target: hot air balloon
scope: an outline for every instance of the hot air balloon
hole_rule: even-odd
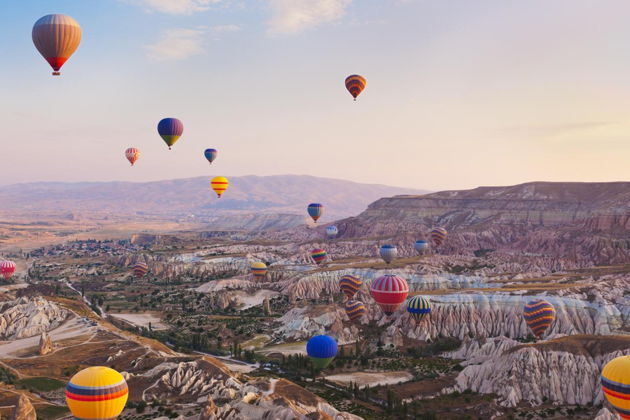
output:
[[[345,275],[340,278],[339,283],[340,288],[341,292],[345,294],[348,299],[352,299],[356,293],[362,285],[362,280],[358,277],[351,275]]]
[[[417,240],[414,245],[415,250],[421,255],[425,253],[428,249],[429,248],[429,244],[426,241],[422,240]]]
[[[211,164],[216,158],[218,154],[218,152],[217,150],[212,148],[209,148],[204,151],[204,155],[209,162]]]
[[[126,149],[125,154],[125,155],[127,159],[131,164],[132,167],[139,158],[140,156],[140,153],[139,149],[133,147],[131,148]]]
[[[366,79],[359,75],[349,75],[345,80],[345,85],[347,90],[348,90],[355,100],[364,89],[366,85]]]
[[[50,14],[39,19],[34,25],[32,31],[32,39],[36,48],[54,70],[52,75],[56,76],[60,75],[60,69],[64,64],[76,50],[80,44],[82,33],[80,26],[72,17],[61,14]]]
[[[420,296],[414,296],[408,301],[407,306],[407,310],[413,317],[416,321],[420,321],[425,315],[431,312],[431,308],[428,299]]]
[[[253,262],[250,267],[250,270],[255,279],[264,279],[267,273],[268,269],[267,265],[265,263],[261,262]]]
[[[0,261],[0,273],[4,278],[5,280],[9,280],[12,276],[14,273],[16,269],[16,267],[15,263],[11,261],[6,260],[4,261]]]
[[[337,354],[338,348],[336,340],[328,335],[318,335],[311,338],[307,343],[306,349],[309,357],[310,357],[313,364],[317,369],[324,369],[329,365]]]
[[[408,285],[405,279],[399,276],[387,274],[376,279],[373,282],[370,289],[370,293],[375,301],[381,308],[386,315],[390,315],[397,310],[400,305],[405,301],[409,291]]]
[[[528,326],[536,337],[540,338],[553,322],[555,319],[555,310],[551,303],[541,299],[537,299],[529,302],[524,307],[524,312],[523,310],[524,317]]]
[[[220,176],[216,176],[218,177],[214,177],[211,181],[211,186],[215,193],[217,194],[218,198],[221,198],[222,194],[225,192],[228,187],[229,183],[227,178]]]
[[[325,260],[327,256],[327,252],[325,250],[321,249],[313,249],[311,252],[311,256],[314,262],[319,265],[319,264]]]
[[[380,247],[380,255],[383,260],[388,264],[396,258],[397,254],[397,250],[396,246],[390,244],[386,244]]]
[[[312,203],[307,206],[307,211],[309,215],[313,220],[315,223],[320,218],[323,213],[323,209],[324,207],[322,204],[318,203]]]
[[[345,304],[345,310],[346,314],[351,322],[360,319],[367,312],[365,307],[363,303],[359,301],[353,300],[348,300]]]
[[[446,238],[448,234],[447,230],[441,227],[436,227],[431,231],[430,235],[433,242],[436,246],[440,246]]]
[[[338,229],[336,226],[332,225],[326,227],[326,233],[329,239],[332,239],[336,237],[338,233]]]
[[[604,367],[602,371],[601,378],[602,389],[606,398],[610,404],[622,419],[630,419],[630,355],[624,355],[610,360]]]
[[[81,370],[72,377],[66,388],[66,400],[68,407],[76,419],[113,419],[120,415],[124,408],[128,397],[128,386],[123,376],[115,370],[101,366],[95,366]]]
[[[148,266],[145,262],[139,261],[134,265],[133,270],[134,276],[139,279],[143,277],[147,274],[148,270]]]
[[[175,118],[163,118],[158,124],[158,132],[164,141],[168,146],[170,151],[172,146],[176,143],[183,133],[184,128],[183,124],[179,119]]]

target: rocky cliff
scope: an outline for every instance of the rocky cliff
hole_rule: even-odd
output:
[[[16,300],[4,302],[0,302],[0,339],[9,340],[35,336],[51,330],[59,326],[68,317],[68,312],[64,309],[51,302],[39,297],[29,298],[23,297]]]

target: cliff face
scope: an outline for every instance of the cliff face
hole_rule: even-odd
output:
[[[630,230],[630,183],[550,183],[536,182],[508,187],[482,187],[471,190],[442,192],[420,196],[399,196],[380,199],[370,205],[367,210],[357,217],[341,221],[338,225],[341,238],[374,237],[396,237],[405,241],[425,238],[432,226],[445,226],[450,235],[442,250],[449,253],[472,253],[475,249],[488,248],[503,251],[520,251],[587,261],[591,263],[615,263],[627,261],[630,253],[627,237]]]
[[[0,339],[7,340],[17,339],[35,336],[51,330],[58,327],[68,316],[68,312],[55,304],[40,297],[30,298],[23,297],[16,300],[4,302],[0,303]]]

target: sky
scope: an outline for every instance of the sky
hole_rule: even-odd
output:
[[[530,181],[630,181],[630,29],[628,0],[58,0],[4,0],[0,2],[0,55],[5,58],[0,69],[0,124],[3,128],[0,184],[40,181],[144,181],[197,176],[303,174],[433,190],[473,188],[482,185],[508,185]],[[72,15],[84,30],[81,45],[56,78],[31,42],[32,23],[49,12]],[[156,132],[157,123],[163,117],[178,117],[185,125],[184,135],[170,152]],[[345,77],[356,72],[367,79],[367,88],[355,103],[343,85]],[[132,169],[123,154],[131,146],[141,149],[141,158]],[[211,166],[203,159],[204,148],[217,147],[220,156]]]

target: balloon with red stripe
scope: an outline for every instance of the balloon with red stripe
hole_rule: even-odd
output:
[[[405,279],[399,276],[387,274],[374,280],[371,286],[370,292],[373,298],[386,315],[391,315],[397,310],[406,299],[409,292],[409,288]]]
[[[359,75],[354,74],[349,76],[345,80],[345,84],[346,88],[350,93],[353,97],[356,102],[356,99],[361,93],[365,88],[366,84],[366,79]]]
[[[218,177],[214,177],[211,181],[211,186],[215,193],[217,194],[218,198],[221,198],[222,194],[227,190],[229,183],[227,178],[220,176],[216,176]]]
[[[102,366],[93,366],[80,371],[72,377],[66,388],[65,394],[68,407],[76,419],[92,419],[97,420],[114,419],[120,415],[124,408],[128,398],[128,386],[123,376],[118,372],[110,368]]]
[[[139,279],[145,276],[148,272],[149,271],[148,266],[145,262],[139,261],[134,265],[133,270],[134,276]]]
[[[6,260],[4,261],[0,261],[0,274],[3,276],[5,280],[9,280],[13,275],[16,269],[16,267],[15,263],[11,261]]]
[[[556,312],[552,304],[542,299],[538,299],[529,302],[524,306],[523,315],[528,326],[536,337],[540,338],[551,325],[555,319]]]
[[[125,156],[127,159],[131,164],[132,167],[139,158],[140,156],[140,152],[139,149],[132,147],[125,150]]]
[[[311,257],[315,263],[319,265],[320,264],[327,258],[327,252],[323,249],[318,249],[320,248],[316,249],[311,250]]]
[[[60,76],[60,69],[77,49],[80,43],[82,35],[82,30],[76,20],[69,16],[61,14],[49,14],[37,20],[32,29],[32,39],[35,46],[39,52],[54,70],[52,74],[55,76]]]
[[[613,359],[606,364],[603,369],[601,375],[601,379],[602,389],[606,398],[610,404],[622,419],[630,419],[630,355],[625,355]]]

